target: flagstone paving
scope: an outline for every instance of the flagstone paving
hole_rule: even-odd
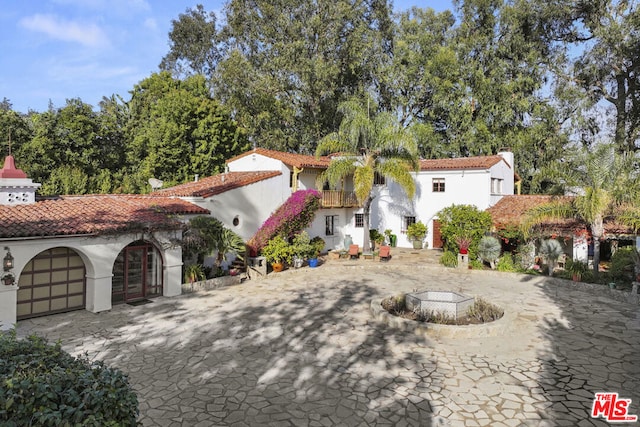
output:
[[[370,261],[330,261],[320,267],[269,275],[265,280],[171,298],[159,298],[143,306],[119,305],[109,312],[96,314],[80,311],[18,322],[17,331],[22,336],[35,332],[54,341],[60,339],[64,348],[74,354],[85,353],[127,372],[140,400],[140,419],[144,426],[566,426],[609,425],[602,420],[589,418],[594,392],[618,392],[621,398],[633,399],[629,413],[640,415],[640,307],[615,301],[606,296],[570,289],[557,281],[549,283],[542,277],[446,269],[408,252],[384,264]],[[487,333],[478,328],[478,334],[416,333],[378,321],[368,310],[371,300],[418,289],[451,290],[484,298],[506,309],[504,322]]]

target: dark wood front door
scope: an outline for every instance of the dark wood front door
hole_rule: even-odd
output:
[[[434,219],[433,222],[433,248],[439,248],[439,249],[443,248],[443,243],[441,235],[441,226],[439,220]]]

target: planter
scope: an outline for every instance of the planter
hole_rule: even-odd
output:
[[[271,264],[273,272],[279,272],[283,271],[284,267],[284,264],[282,263],[273,263]]]
[[[318,266],[318,258],[312,258],[308,260],[308,264],[310,268],[314,268]]]
[[[459,249],[459,253],[464,255],[468,254],[468,249]]]
[[[294,268],[301,268],[304,262],[304,259],[300,257],[294,257],[293,260],[293,264]]]
[[[579,274],[573,274],[572,276],[572,280],[575,282],[580,282],[581,280],[581,275]]]
[[[413,248],[416,249],[422,249],[423,245],[421,240],[413,240]]]
[[[396,247],[397,243],[397,236],[395,234],[391,234],[389,237],[390,242],[389,242],[391,247]]]

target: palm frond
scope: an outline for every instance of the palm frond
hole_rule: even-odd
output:
[[[520,227],[524,235],[528,236],[532,228],[545,222],[551,220],[558,220],[572,218],[576,217],[576,211],[575,207],[571,201],[563,200],[558,200],[538,206],[527,211],[521,222]]]
[[[410,199],[414,196],[416,188],[415,187],[415,179],[411,172],[411,164],[404,159],[392,158],[386,159],[378,163],[377,171],[381,174],[395,182],[398,183]]]
[[[318,176],[316,183],[318,188],[322,188],[324,183],[328,182],[331,188],[337,188],[339,184],[343,181],[343,179],[353,174],[356,169],[356,164],[359,158],[348,156],[347,157],[334,158],[325,171]]]
[[[354,187],[355,193],[359,203],[363,203],[369,196],[373,187],[374,177],[374,168],[369,165],[364,165],[355,169],[353,175],[354,183]]]

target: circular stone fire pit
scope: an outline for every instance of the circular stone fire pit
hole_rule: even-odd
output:
[[[438,313],[452,318],[457,319],[466,315],[468,308],[474,304],[474,298],[458,293],[450,291],[423,291],[421,292],[415,292],[406,294],[405,304],[407,309],[411,311],[419,311],[423,313]]]

